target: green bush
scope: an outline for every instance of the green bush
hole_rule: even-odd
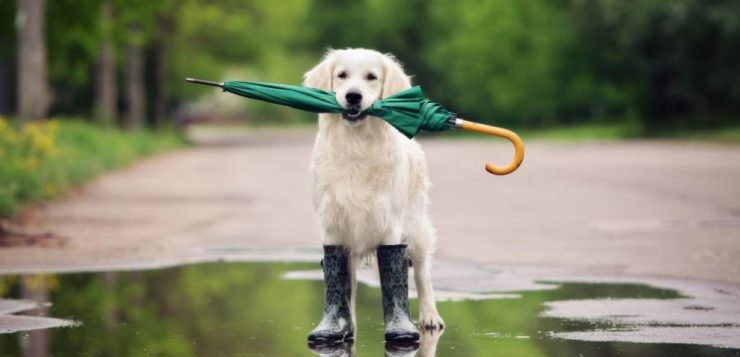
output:
[[[138,158],[182,146],[184,142],[172,132],[154,133],[146,131],[128,132],[102,127],[81,121],[67,120],[53,120],[34,122],[25,125],[21,128],[15,128],[4,118],[0,117],[0,218],[10,217],[17,212],[24,203],[42,200],[54,197],[68,188],[82,183],[105,171],[129,164]]]

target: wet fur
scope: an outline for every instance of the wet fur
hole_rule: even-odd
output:
[[[429,184],[424,154],[417,142],[409,139],[381,119],[369,116],[356,124],[341,118],[340,114],[320,114],[318,132],[311,161],[311,170],[313,178],[313,203],[320,224],[324,245],[336,244],[348,247],[352,253],[352,315],[354,320],[356,283],[355,272],[361,258],[373,254],[379,245],[407,243],[413,265],[415,282],[420,301],[419,322],[423,329],[442,328],[443,322],[436,309],[431,281],[430,264],[436,238],[427,210],[428,202],[427,191]],[[330,50],[320,63],[305,74],[304,85],[338,93],[337,100],[342,105],[347,90],[361,87],[365,107],[375,99],[386,97],[411,87],[411,82],[399,63],[391,56],[367,49]],[[335,69],[346,68],[350,71],[364,71],[368,68],[380,68],[382,74],[377,83],[363,83],[357,80],[349,84],[337,85]]]

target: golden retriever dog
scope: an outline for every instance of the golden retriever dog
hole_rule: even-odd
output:
[[[387,97],[411,87],[411,80],[393,56],[367,49],[328,50],[321,62],[304,75],[304,85],[336,93],[337,102],[347,111],[343,114],[320,114],[316,139],[311,161],[311,171],[313,179],[313,203],[320,225],[324,246],[343,246],[350,257],[348,265],[351,288],[349,307],[350,321],[326,321],[329,308],[325,308],[324,325],[351,323],[349,335],[354,333],[356,284],[355,271],[361,258],[373,255],[380,246],[407,245],[419,300],[419,325],[423,330],[442,329],[444,324],[436,308],[430,272],[431,257],[435,246],[435,233],[428,214],[428,191],[429,183],[424,153],[416,141],[408,138],[380,118],[368,116],[363,113],[374,101]],[[386,317],[386,340],[389,340],[389,323]]]

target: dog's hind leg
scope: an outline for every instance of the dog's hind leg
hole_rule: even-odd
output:
[[[417,293],[419,301],[419,324],[421,329],[427,330],[444,328],[444,322],[437,310],[433,290],[431,274],[431,262],[434,240],[434,233],[428,221],[423,224],[416,226],[413,230],[408,232],[410,248],[409,255],[412,262]]]
[[[350,306],[350,313],[352,321],[352,326],[358,326],[356,320],[356,311],[357,281],[357,271],[360,265],[361,260],[360,256],[352,255],[350,259],[350,277],[351,283]]]

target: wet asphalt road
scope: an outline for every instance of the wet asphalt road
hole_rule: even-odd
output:
[[[496,177],[483,172],[484,161],[507,162],[512,148],[496,140],[442,140],[438,138],[421,139],[430,164],[432,215],[438,234],[438,258],[505,265],[557,267],[613,274],[667,276],[740,283],[740,145],[660,141],[598,142],[568,143],[529,141],[523,166],[511,176]],[[155,266],[207,259],[204,252],[252,247],[317,247],[320,243],[310,202],[308,167],[313,135],[309,130],[216,133],[202,130],[195,133],[199,146],[147,160],[103,177],[64,198],[39,208],[27,215],[22,229],[31,232],[51,232],[65,241],[58,245],[0,248],[0,272],[26,272],[48,270],[105,269],[126,266]]]

